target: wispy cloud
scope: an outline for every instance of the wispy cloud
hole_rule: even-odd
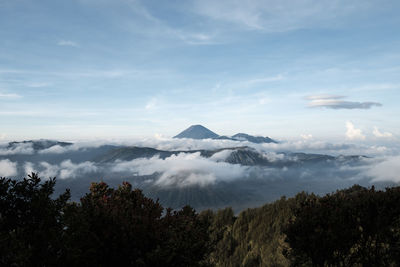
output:
[[[173,75],[172,71],[158,70],[150,70],[130,68],[130,69],[116,69],[89,69],[69,71],[70,70],[62,71],[50,71],[44,70],[22,69],[0,69],[0,74],[12,74],[24,76],[25,75],[48,76],[63,77],[70,78],[74,77],[85,78],[116,78],[125,76],[134,77],[141,77],[152,78],[169,75]],[[42,86],[49,85],[48,83],[39,83],[37,84],[33,83],[33,85],[38,85]]]
[[[279,82],[284,80],[287,78],[283,75],[281,74],[277,74],[275,75],[267,76],[263,76],[261,75],[257,77],[247,77],[239,79],[233,79],[229,81],[225,82],[220,82],[215,85],[213,89],[215,90],[226,89],[239,89],[254,87],[258,86],[262,86],[267,83]]]
[[[192,45],[210,45],[219,44],[220,42],[216,40],[216,35],[213,33],[209,32],[205,33],[206,32],[187,31],[175,29],[168,27],[165,29],[171,34],[169,35],[174,36],[181,40],[187,44]]]
[[[280,74],[279,75],[267,77],[258,78],[247,81],[248,84],[253,84],[262,83],[278,81],[284,80],[284,76]]]
[[[158,102],[156,98],[153,98],[149,100],[145,106],[145,109],[148,110],[152,110],[156,108],[157,108],[157,102]]]
[[[157,15],[151,8],[151,4],[146,3],[146,1],[120,1],[130,10],[129,17],[126,17],[122,20],[118,16],[120,25],[129,31],[135,33],[140,33],[141,35],[151,39],[156,38],[161,38],[167,40],[177,40],[189,45],[213,45],[221,43],[218,32],[212,27],[191,27],[191,20],[187,20],[184,22],[189,22],[189,25],[176,23],[171,24],[169,20]],[[168,3],[171,9],[178,13],[177,18],[187,16],[189,12],[182,7],[182,5],[176,6],[172,3]],[[91,3],[97,5],[99,1],[86,1]],[[201,22],[202,26],[207,23]],[[134,16],[130,16],[133,12]]]
[[[370,7],[359,0],[351,0],[348,5],[344,5],[338,1],[324,1],[312,0],[308,1],[272,0],[239,1],[223,0],[219,1],[205,0],[195,0],[193,7],[193,12],[216,21],[234,24],[244,29],[267,31],[268,32],[281,32],[304,28],[317,25],[328,25],[339,17],[343,17],[356,11]]]
[[[0,93],[0,99],[3,98],[9,98],[7,99],[12,98],[21,98],[22,96],[18,94],[12,93]]]
[[[79,44],[73,41],[69,40],[61,40],[57,42],[57,45],[62,46],[78,47],[79,47]]]
[[[382,104],[377,102],[364,102],[348,101],[342,100],[346,97],[344,96],[330,95],[312,95],[314,96],[309,96],[305,98],[311,101],[308,103],[308,107],[317,107],[333,109],[370,109],[371,107],[378,106],[378,107],[383,105]]]
[[[48,87],[50,84],[46,82],[33,82],[31,83],[27,83],[26,86],[28,87],[35,88],[39,88]]]

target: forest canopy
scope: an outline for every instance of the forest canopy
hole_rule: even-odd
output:
[[[0,266],[7,266],[166,266],[359,266],[363,265],[386,266],[395,266],[400,259],[400,187],[389,188],[383,191],[356,186],[323,196],[301,192],[294,197],[281,199],[258,208],[247,209],[236,216],[231,208],[222,209],[217,211],[207,210],[197,213],[193,208],[186,206],[179,210],[166,209],[156,200],[146,197],[141,190],[132,188],[131,184],[125,182],[117,188],[112,188],[103,182],[91,184],[90,191],[77,202],[71,202],[69,189],[59,196],[53,196],[56,178],[43,181],[33,172],[26,178],[19,180],[0,177]]]

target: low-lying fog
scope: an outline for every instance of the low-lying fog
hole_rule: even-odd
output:
[[[102,180],[115,187],[123,181],[128,181],[135,187],[141,188],[149,196],[159,199],[162,204],[176,208],[188,204],[200,209],[230,206],[237,210],[258,205],[278,198],[284,195],[291,196],[301,191],[314,192],[320,194],[327,193],[356,184],[381,187],[396,185],[400,180],[400,164],[399,147],[394,141],[391,145],[336,144],[310,140],[274,143],[255,144],[246,141],[218,140],[207,139],[203,140],[158,138],[123,142],[50,143],[38,140],[39,145],[29,142],[24,143],[4,144],[0,146],[0,176],[21,178],[32,172],[38,172],[41,178],[57,177],[57,194],[67,188],[71,188],[73,201],[79,199],[88,189],[91,182]]]

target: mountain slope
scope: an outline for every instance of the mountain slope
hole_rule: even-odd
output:
[[[15,141],[14,142],[10,142],[7,147],[8,149],[12,149],[15,148],[20,145],[27,145],[32,147],[35,151],[47,149],[49,148],[57,145],[63,147],[71,145],[73,143],[56,141],[52,140],[41,139],[39,140],[31,140],[19,142]]]
[[[217,138],[219,135],[213,132],[205,127],[201,125],[193,125],[188,128],[174,137],[175,138],[183,138],[200,139]]]
[[[241,141],[248,141],[254,143],[277,143],[276,141],[268,137],[256,136],[249,135],[244,133],[239,133],[232,136],[233,141],[234,140]]]

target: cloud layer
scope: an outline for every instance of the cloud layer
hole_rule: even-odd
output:
[[[34,152],[34,150],[31,143],[17,143],[10,147],[9,147],[6,145],[0,146],[0,156],[12,155],[21,154],[33,154]]]
[[[400,156],[396,156],[392,157],[388,157],[386,158],[382,161],[378,163],[371,166],[365,173],[367,175],[373,178],[372,181],[375,182],[391,182],[400,183]]]
[[[160,173],[161,175],[154,181],[156,185],[163,186],[176,186],[181,187],[197,185],[204,186],[212,184],[218,181],[225,181],[234,180],[240,178],[244,178],[247,176],[246,172],[248,168],[240,165],[227,163],[219,161],[227,157],[229,154],[225,152],[208,159],[200,156],[200,152],[195,153],[182,153],[163,159],[156,157],[148,159],[143,158],[125,162],[116,162],[115,166],[111,170],[115,172],[128,172],[135,173],[138,175],[151,175],[155,173]]]
[[[81,177],[84,175],[89,175],[99,170],[95,163],[86,161],[81,163],[74,163],[70,160],[66,160],[58,164],[51,164],[47,162],[40,162],[39,166],[35,167],[38,169],[40,175],[45,178],[53,177],[57,177],[63,179]],[[34,168],[32,163],[25,163],[25,170]]]
[[[379,107],[383,105],[381,103],[373,102],[364,102],[346,101],[342,99],[346,97],[344,96],[326,95],[316,95],[312,96],[308,96],[307,99],[311,101],[308,104],[309,107],[317,108],[318,107],[332,109],[370,109],[370,108],[375,106]]]
[[[0,160],[0,177],[9,177],[13,176],[17,174],[17,163],[15,162],[11,162],[10,160],[6,159],[4,160]]]

